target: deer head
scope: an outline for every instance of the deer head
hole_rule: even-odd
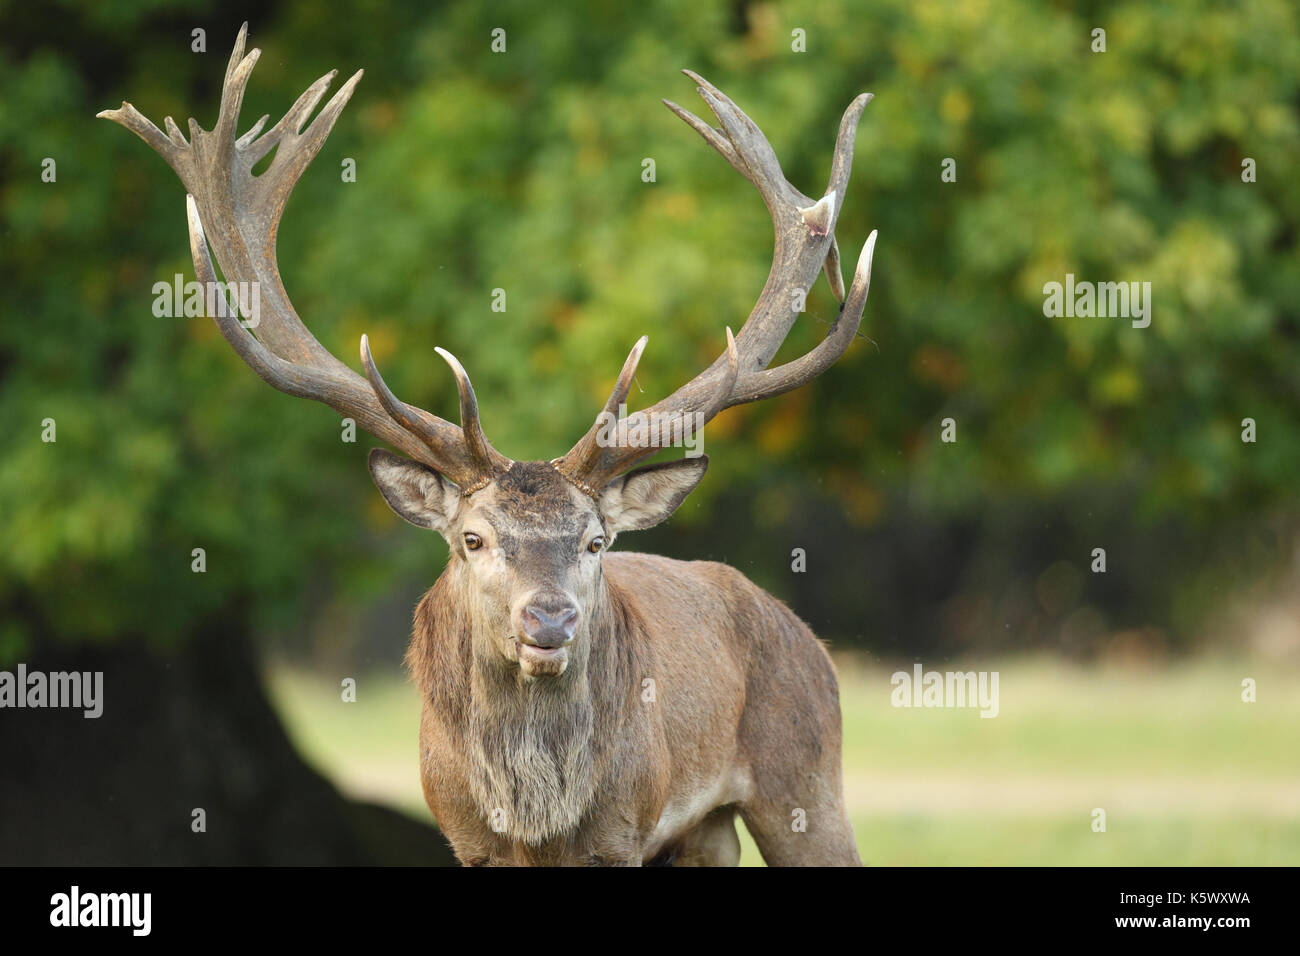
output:
[[[214,251],[227,282],[255,283],[262,303],[255,329],[246,326],[234,308],[216,308],[212,319],[242,360],[267,383],[288,394],[320,401],[406,454],[371,451],[369,469],[386,501],[405,521],[439,532],[450,544],[452,566],[470,582],[480,650],[533,677],[561,674],[582,648],[582,638],[599,596],[602,553],[621,531],[649,528],[668,518],[703,477],[708,463],[704,456],[633,469],[664,445],[662,422],[689,422],[700,428],[725,408],[785,393],[813,379],[837,360],[856,335],[868,293],[875,231],[866,241],[846,295],[834,230],[849,177],[857,121],[872,95],[859,95],[843,113],[827,188],[816,201],[789,184],[765,135],[731,100],[697,74],[685,70],[721,127],[716,129],[674,103],[663,101],[758,189],[775,223],[775,255],[766,284],[738,335],[726,330],[726,348],[710,366],[656,405],[620,419],[626,433],[651,435],[649,442],[610,441],[608,423],[624,407],[647,337],[635,344],[596,423],[565,455],[548,462],[514,462],[493,448],[481,426],[471,379],[454,356],[438,348],[456,380],[460,401],[460,427],[397,399],[376,369],[366,336],[361,337],[362,376],[337,359],[314,338],[295,311],[280,281],[275,246],[277,228],[292,188],[322,145],[363,74],[360,70],[344,84],[309,125],[304,125],[336,74],[331,72],[311,85],[277,124],[264,132],[265,115],[240,137],[237,128],[244,91],[261,51],[244,52],[248,24],[243,25],[228,64],[216,126],[207,132],[190,118],[188,141],[169,116],[164,133],[129,104],[99,113],[135,132],[170,164],[186,186],[190,241],[197,277],[208,288],[219,288],[212,260]],[[791,305],[795,289],[806,293],[822,269],[842,308],[820,344],[794,361],[768,368],[799,313]],[[251,168],[276,148],[268,170],[254,177]]]

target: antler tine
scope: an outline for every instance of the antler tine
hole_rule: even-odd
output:
[[[605,483],[635,463],[659,450],[663,435],[659,430],[650,428],[655,410],[639,411],[618,420],[629,432],[647,435],[648,444],[631,446],[601,440],[610,430],[611,416],[616,416],[625,400],[642,351],[648,338],[643,336],[630,354],[603,411],[586,435],[564,456],[551,463],[563,476],[589,495],[596,497]],[[684,428],[712,420],[724,407],[740,375],[740,357],[732,330],[726,327],[726,350],[715,364],[722,368],[724,378],[717,389],[699,389],[674,409],[673,413]]]
[[[169,116],[166,136],[129,104],[99,113],[135,132],[171,165],[186,187],[191,248],[198,277],[209,289],[219,289],[211,258],[214,252],[228,283],[252,286],[258,290],[259,311],[242,322],[223,297],[212,319],[242,360],[268,383],[281,391],[325,403],[373,434],[441,472],[464,489],[478,487],[511,464],[492,448],[480,428],[471,386],[459,363],[454,364],[469,432],[427,412],[396,400],[378,375],[363,338],[363,355],[368,377],[364,379],[321,345],[297,316],[280,279],[274,247],[278,224],[294,185],[323,144],[363,74],[359,70],[335,94],[305,130],[303,126],[337,74],[333,71],[314,82],[272,128],[263,134],[266,115],[241,137],[237,130],[246,85],[261,53],[256,48],[245,54],[247,27],[245,23],[238,35],[226,70],[217,122],[210,133],[191,118],[189,143]],[[251,168],[275,146],[277,155],[264,173],[254,178]]]
[[[466,453],[461,461],[448,462],[444,453],[442,471],[460,486],[465,493],[472,493],[496,475],[508,469],[511,463],[492,448],[482,431],[478,416],[477,402],[467,374],[453,356],[438,347],[437,352],[449,361],[456,376],[461,403],[462,443]],[[438,419],[431,423],[428,414],[399,400],[385,382],[374,363],[367,334],[363,334],[360,341],[360,354],[369,385],[390,417],[433,452],[441,453],[448,439],[441,432],[453,426]]]
[[[176,154],[187,146],[174,124],[169,122],[169,129],[174,130],[179,142],[174,142],[145,117],[130,102],[124,101],[119,109],[103,110],[96,114],[96,118],[108,119],[123,126],[137,135],[179,173],[181,172],[174,160]]]
[[[236,146],[238,135],[237,124],[248,82],[261,54],[260,49],[255,48],[245,56],[244,52],[247,35],[247,22],[241,28],[228,63],[223,85],[217,123],[213,130],[213,139],[228,161]],[[190,119],[192,129],[198,130],[197,122]]]
[[[863,247],[849,294],[840,312],[827,335],[814,349],[800,357],[775,368],[763,370],[747,376],[739,383],[728,401],[728,406],[753,402],[792,390],[818,376],[836,362],[847,349],[857,334],[869,290],[872,262],[877,231],[873,230]]]
[[[560,472],[576,483],[594,468],[599,460],[601,453],[599,441],[600,430],[599,425],[617,419],[630,391],[640,359],[648,342],[648,336],[643,335],[636,343],[628,356],[597,422],[579,442],[565,459],[556,459],[551,463],[557,466],[566,465]]]
[[[488,478],[508,468],[511,463],[495,452],[482,429],[476,396],[468,374],[453,354],[439,346],[434,350],[448,363],[455,378],[459,394],[461,426],[466,446],[470,456],[481,476]]]
[[[223,90],[230,88],[235,70],[244,58],[248,29],[248,23],[246,20],[241,26],[236,38],[231,55],[228,61],[226,73],[223,82]]]
[[[865,93],[853,99],[840,122],[827,190],[816,202],[789,183],[771,146],[759,127],[721,91],[693,71],[683,70],[722,127],[717,129],[669,100],[663,102],[756,187],[772,215],[774,229],[774,261],[758,301],[733,341],[728,329],[729,352],[665,399],[629,418],[629,427],[702,411],[705,423],[724,408],[786,392],[815,378],[841,356],[857,333],[868,292],[876,232],[867,239],[851,286],[846,296],[834,230],[848,183],[858,122],[873,94]],[[824,270],[835,297],[842,301],[840,313],[824,340],[806,355],[773,369],[768,368],[800,313],[794,302],[805,297],[820,271]],[[658,446],[595,448],[602,418],[563,459],[558,459],[555,466],[578,485],[598,488],[621,472],[656,451]],[[651,427],[650,435],[663,433]]]
[[[705,141],[723,156],[739,172],[746,174],[745,170],[730,143],[720,131],[712,127],[695,115],[672,101],[667,99],[660,100],[676,115],[698,132]]]

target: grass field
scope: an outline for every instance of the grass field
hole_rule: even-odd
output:
[[[1300,865],[1300,670],[1274,664],[1204,661],[1152,669],[1075,668],[1054,661],[1023,660],[999,671],[1000,715],[983,720],[974,709],[909,709],[890,706],[890,672],[845,656],[837,660],[841,672],[846,796],[862,857],[870,864]],[[402,674],[359,676],[357,703],[342,703],[338,680],[275,665],[267,672],[274,700],[300,750],[347,793],[390,804],[428,820],[417,777],[418,695]],[[1257,682],[1257,703],[1241,702],[1241,681],[1248,676]],[[743,832],[744,865],[762,865],[757,849]],[[1093,808],[1106,811],[1106,832],[1092,832]]]

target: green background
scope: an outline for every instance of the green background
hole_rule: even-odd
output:
[[[1300,654],[1296,476],[1300,469],[1300,177],[1300,26],[1286,1],[1051,4],[1036,2],[646,2],[622,9],[604,3],[258,4],[249,43],[263,48],[242,116],[280,115],[316,75],[365,67],[366,78],[289,204],[279,239],[281,270],[298,311],[325,346],[354,366],[363,331],[396,393],[454,419],[455,387],[433,346],[450,348],[472,373],[493,444],[515,459],[555,457],[587,428],[635,338],[651,336],[633,395],[649,405],[710,362],[759,294],[770,262],[771,226],[754,189],[658,102],[663,96],[705,113],[681,67],[706,75],[762,126],[795,185],[820,196],[841,112],[858,92],[871,91],[837,235],[849,265],[872,228],[880,233],[862,337],[814,386],[722,415],[704,432],[710,475],[669,525],[617,545],[732,563],[791,604],[854,668],[955,660],[1025,669],[1037,689],[1063,666],[1098,709],[1052,741],[1068,748],[1075,732],[1130,746],[1097,674],[1179,674],[1180,659],[1219,661],[1213,698],[1230,726],[1243,676],[1293,673]],[[442,540],[399,523],[365,473],[366,435],[346,444],[332,411],[273,392],[240,364],[208,320],[154,317],[152,284],[191,272],[180,183],[136,137],[93,116],[127,98],[155,122],[193,115],[210,127],[228,52],[245,10],[212,3],[113,2],[93,5],[0,5],[0,283],[0,665],[55,648],[144,644],[170,654],[212,627],[245,634],[299,688],[359,671],[394,674],[413,606],[446,560]],[[1121,319],[1044,317],[1042,286],[1069,273],[1084,281],[1150,281],[1154,298],[1149,329]],[[1261,718],[1263,757],[1232,772],[1296,782],[1295,712]],[[808,350],[827,330],[836,306],[823,281],[778,359]],[[881,732],[847,704],[850,764],[900,766],[872,743]],[[335,691],[280,699],[292,714],[334,706]],[[414,781],[414,724],[387,731],[408,742]],[[807,551],[807,572],[791,572],[791,549]],[[957,442],[940,441],[942,419],[957,421]],[[507,52],[489,51],[495,27],[506,29]],[[194,547],[206,549],[207,572],[190,571]],[[191,52],[192,29],[206,29],[206,53]],[[57,421],[57,444],[40,441],[45,418]],[[1089,569],[1096,547],[1107,550],[1106,574]],[[1106,53],[1091,51],[1093,28],[1106,29]],[[1242,419],[1256,421],[1257,442],[1241,441]],[[1195,776],[1193,751],[1169,772]],[[956,159],[956,183],[939,178],[947,157]],[[791,51],[793,29],[806,31],[806,52]],[[56,160],[57,181],[41,181],[44,159]],[[655,160],[656,182],[642,182],[643,159]],[[505,313],[490,310],[495,288],[507,294]],[[1213,847],[1251,845],[1226,834]]]

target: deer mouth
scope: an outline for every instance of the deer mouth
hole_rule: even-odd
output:
[[[521,670],[528,676],[558,676],[566,669],[568,662],[568,650],[566,645],[544,647],[516,639],[517,654]]]

